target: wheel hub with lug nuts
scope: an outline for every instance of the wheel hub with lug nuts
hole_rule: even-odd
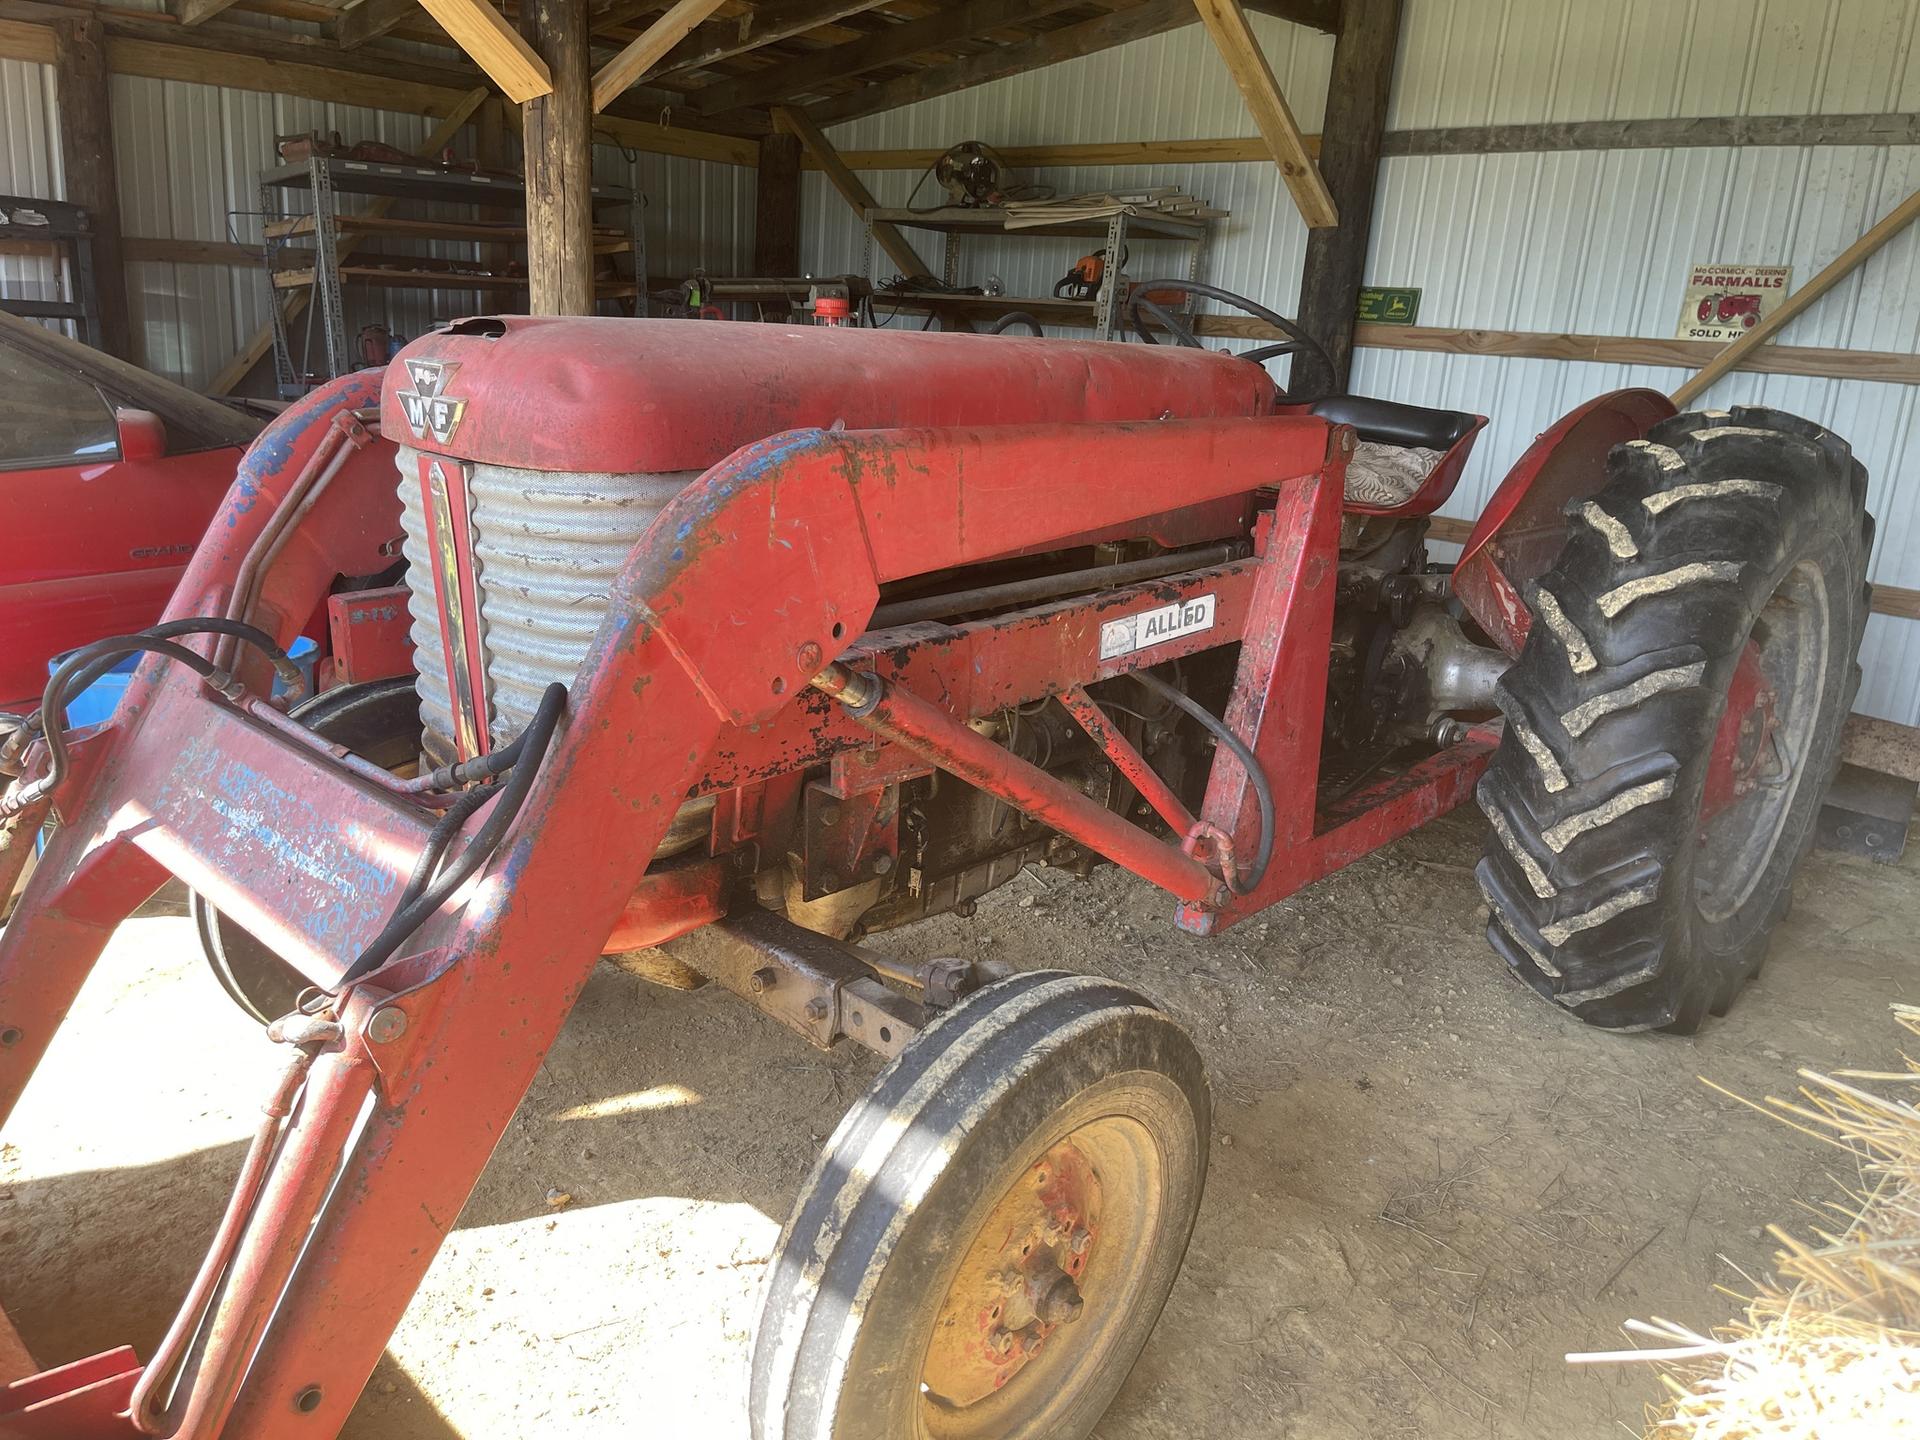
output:
[[[1101,1183],[1087,1157],[1070,1139],[1052,1147],[1009,1188],[979,1230],[959,1267],[936,1324],[923,1372],[925,1390],[947,1406],[965,1408],[1001,1390],[1046,1348],[1071,1342],[1059,1332],[1078,1321],[1089,1303],[1079,1287],[1100,1236]]]

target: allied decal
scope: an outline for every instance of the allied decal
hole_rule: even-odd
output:
[[[445,390],[460,363],[423,359],[408,359],[404,362],[414,389],[397,391],[396,395],[415,438],[422,441],[430,439],[442,445],[449,444],[463,416],[467,401],[449,396]]]
[[[1107,660],[1213,627],[1215,620],[1216,597],[1211,593],[1104,623],[1100,633],[1099,659]]]

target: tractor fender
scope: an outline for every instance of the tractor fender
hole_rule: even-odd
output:
[[[1643,437],[1651,427],[1677,413],[1665,394],[1644,388],[1610,391],[1582,404],[1537,437],[1501,483],[1474,526],[1452,577],[1452,589],[1468,612],[1507,655],[1518,656],[1533,617],[1524,592],[1527,584],[1545,572],[1558,556],[1565,537],[1564,509],[1568,504],[1597,492],[1606,481],[1608,453],[1618,444]]]

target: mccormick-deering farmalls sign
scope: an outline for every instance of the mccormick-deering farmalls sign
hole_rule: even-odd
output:
[[[1699,264],[1690,269],[1676,337],[1691,340],[1730,341],[1744,334],[1778,306],[1789,291],[1790,267],[1714,264]]]

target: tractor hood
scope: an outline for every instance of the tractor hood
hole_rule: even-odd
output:
[[[1228,355],[1190,349],[978,335],[704,321],[605,318],[489,317],[462,321],[408,345],[387,369],[382,392],[382,430],[394,441],[465,460],[534,470],[611,473],[702,471],[742,446],[788,430],[844,424],[853,429],[1269,415],[1275,410],[1276,388],[1262,367]]]

